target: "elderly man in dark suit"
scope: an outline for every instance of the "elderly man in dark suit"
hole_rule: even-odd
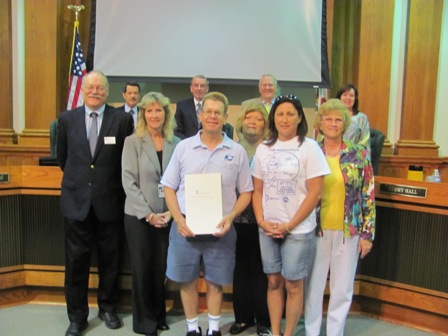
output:
[[[99,316],[105,323],[108,328],[116,329],[122,326],[117,314],[118,298],[118,274],[120,255],[120,247],[123,233],[124,193],[121,180],[121,156],[125,138],[133,132],[134,127],[132,116],[105,104],[109,91],[108,79],[100,71],[92,71],[83,77],[82,90],[85,106],[61,113],[58,125],[58,162],[63,172],[61,191],[61,211],[64,219],[65,239],[65,293],[70,324],[65,336],[78,336],[88,327],[88,283],[91,253],[94,244],[98,251],[99,286],[98,295]]]
[[[202,103],[203,96],[209,92],[209,84],[207,78],[202,75],[197,75],[192,78],[190,86],[190,90],[193,96],[194,97],[179,101],[176,106],[176,111],[175,115],[176,127],[174,131],[175,135],[182,139],[188,138],[196,134],[201,127],[199,119],[199,113],[202,109],[203,101]],[[225,123],[222,128],[222,131],[226,133],[229,138],[233,139],[234,130],[232,124]]]

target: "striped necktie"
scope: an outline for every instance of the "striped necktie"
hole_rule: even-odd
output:
[[[199,112],[200,113],[202,109],[202,105],[201,102],[199,102],[196,107],[196,111],[198,123],[199,130],[201,128],[201,124],[199,116]]]

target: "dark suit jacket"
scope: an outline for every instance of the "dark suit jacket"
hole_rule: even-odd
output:
[[[222,131],[226,133],[229,138],[233,140],[234,129],[232,125],[229,123],[227,123],[223,125],[222,130]]]
[[[134,112],[135,114],[136,112],[136,120],[138,120],[138,116],[139,110],[138,105],[133,108]],[[125,104],[121,106],[116,108],[117,110],[127,113],[125,110]],[[137,125],[137,124],[134,120],[134,129]]]
[[[174,131],[175,135],[182,139],[190,137],[194,135],[198,132],[199,128],[196,111],[196,108],[193,97],[186,99],[178,102],[176,106],[176,111],[175,115],[176,127]]]
[[[99,221],[119,220],[123,215],[125,197],[121,180],[121,156],[125,138],[134,132],[133,117],[106,104],[99,134],[97,146],[93,158],[90,151],[85,122],[85,110],[84,106],[62,113],[59,119],[58,128],[58,162],[64,173],[61,186],[61,211],[63,216],[78,221],[86,220],[91,204]],[[115,144],[104,144],[105,137],[109,137]]]
[[[196,135],[199,129],[194,98],[190,98],[178,102],[176,106],[175,121],[176,119],[176,127],[174,131],[175,135],[182,139],[184,139]],[[226,133],[229,138],[233,139],[233,134],[234,132],[232,124],[227,123],[223,126],[222,130]]]

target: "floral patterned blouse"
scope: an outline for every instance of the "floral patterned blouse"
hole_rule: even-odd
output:
[[[340,161],[341,170],[344,178],[345,188],[344,221],[344,236],[349,237],[359,234],[362,239],[373,241],[375,233],[375,224],[376,216],[373,169],[370,162],[370,156],[365,147],[344,140],[342,146]],[[320,202],[316,208],[317,220],[317,230],[318,234],[323,233],[320,224]],[[323,142],[320,142],[319,145],[325,154]]]

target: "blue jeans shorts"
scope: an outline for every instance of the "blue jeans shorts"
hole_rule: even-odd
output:
[[[167,263],[167,277],[174,281],[182,283],[188,283],[198,278],[201,268],[201,263],[203,263],[204,277],[206,280],[219,285],[224,285],[232,283],[235,264],[236,232],[233,226],[227,234],[223,237],[219,238],[212,236],[199,236],[187,239],[181,236],[178,232],[177,225],[173,222],[170,233]]]
[[[276,239],[266,235],[262,229],[259,229],[259,236],[263,267],[263,270],[266,274],[281,273],[284,278],[288,280],[299,280],[308,276],[314,261],[316,240],[315,232],[314,230],[308,233],[300,234],[288,234],[284,239]]]

